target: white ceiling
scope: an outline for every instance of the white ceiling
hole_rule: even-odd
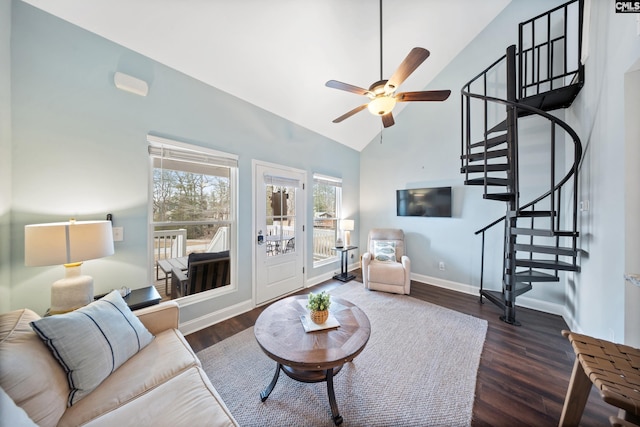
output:
[[[333,119],[367,101],[366,97],[325,87],[325,81],[333,79],[365,88],[380,79],[379,36],[379,0],[28,0],[24,0],[30,4],[302,126],[359,151],[363,149],[381,130],[381,120],[365,110],[338,124],[331,123]],[[412,48],[418,46],[428,49],[432,54],[401,86],[400,91],[421,90],[512,0],[383,0],[383,78],[388,79]],[[393,110],[397,126],[402,126],[401,108],[421,108],[420,103],[402,103]],[[460,88],[432,88],[456,91]]]

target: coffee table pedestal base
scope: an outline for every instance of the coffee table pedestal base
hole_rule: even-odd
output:
[[[338,406],[335,397],[333,382],[333,377],[341,370],[343,365],[331,369],[315,371],[299,370],[277,363],[277,367],[273,378],[269,385],[260,393],[261,401],[266,401],[276,384],[281,370],[288,376],[293,379],[302,382],[310,383],[321,382],[326,382],[327,386],[328,396],[332,414],[332,419],[335,425],[339,425],[343,423],[343,418],[339,413]]]

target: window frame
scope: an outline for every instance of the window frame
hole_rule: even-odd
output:
[[[315,186],[319,183],[324,183],[325,185],[329,185],[333,184],[336,188],[336,196],[335,217],[329,220],[334,222],[335,233],[333,238],[334,243],[340,235],[339,224],[342,213],[342,178],[315,173],[313,175],[313,212],[312,235],[312,247],[315,247],[315,227],[316,219]],[[340,258],[338,252],[335,250],[333,256],[323,259],[317,261],[313,259],[313,268],[317,268],[337,262]]]
[[[239,168],[237,155],[219,151],[204,147],[158,136],[149,134],[147,138],[149,154],[149,183],[148,218],[148,243],[149,269],[151,280],[155,282],[153,272],[156,267],[154,251],[154,233],[155,227],[160,226],[174,225],[178,226],[187,225],[206,225],[224,223],[229,225],[230,276],[231,280],[230,285],[178,298],[173,301],[179,301],[180,306],[186,306],[238,291],[238,286],[237,274],[238,256],[237,246],[238,236],[238,182]],[[229,219],[224,221],[166,221],[156,222],[153,215],[154,191],[154,159],[159,157],[157,153],[162,149],[182,155],[187,159],[191,158],[196,162],[206,163],[208,166],[229,168]]]

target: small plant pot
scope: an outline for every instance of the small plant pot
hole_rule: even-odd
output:
[[[310,311],[310,316],[312,321],[317,324],[321,324],[325,323],[328,318],[329,312],[328,310],[324,310],[320,311]]]

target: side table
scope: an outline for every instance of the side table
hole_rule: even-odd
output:
[[[343,247],[335,247],[334,250],[341,253],[342,257],[341,258],[341,274],[333,276],[333,278],[339,280],[343,282],[347,282],[351,280],[355,279],[355,275],[348,273],[348,252],[352,250],[357,249],[357,246],[347,246]]]
[[[132,290],[127,296],[123,297],[124,300],[132,311],[157,304],[161,301],[161,297],[154,285],[141,288]],[[94,296],[96,300],[107,294],[105,294]]]

